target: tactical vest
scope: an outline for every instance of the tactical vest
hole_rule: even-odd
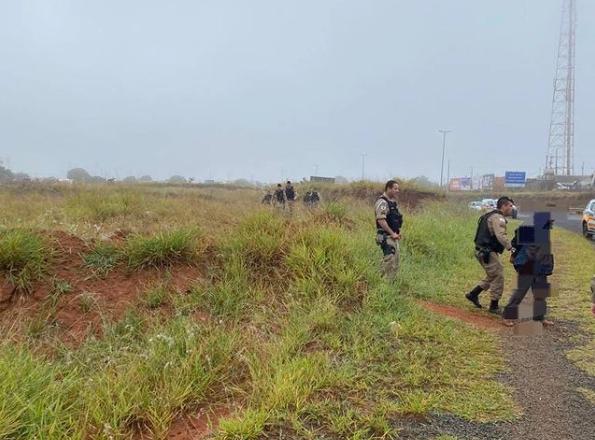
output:
[[[488,223],[488,219],[499,212],[498,210],[494,210],[480,217],[478,221],[478,225],[474,242],[477,249],[488,249],[493,252],[500,253],[500,254],[504,252],[505,248],[498,240],[495,234],[491,233],[489,229]]]
[[[388,225],[392,231],[399,234],[403,223],[403,217],[398,208],[398,202],[392,201],[383,195],[380,198],[388,203],[389,209],[386,220]],[[376,225],[378,233],[386,233],[379,224],[378,220],[376,220]]]
[[[284,195],[284,191],[281,189],[277,189],[274,194],[274,196],[278,203],[279,202],[284,202],[285,200]]]
[[[285,188],[285,193],[287,200],[293,201],[295,198],[295,191],[293,187],[292,186]]]

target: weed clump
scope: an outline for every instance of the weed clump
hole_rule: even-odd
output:
[[[168,294],[168,290],[164,284],[158,284],[150,287],[145,291],[143,299],[143,303],[150,309],[156,309],[165,304],[167,300]]]
[[[129,267],[136,269],[148,267],[160,267],[169,266],[175,263],[189,263],[195,260],[200,252],[199,246],[201,237],[198,231],[191,229],[178,229],[176,230],[166,231],[160,232],[151,237],[140,235],[134,235],[128,239],[124,251]]]
[[[94,271],[97,276],[104,277],[118,264],[122,257],[122,251],[113,245],[106,243],[99,243],[94,249],[83,257],[85,266]]]
[[[33,232],[25,230],[16,229],[0,232],[0,272],[4,273],[11,284],[21,291],[28,291],[33,283],[42,277],[46,270],[50,251],[44,239],[39,235]]]
[[[248,271],[263,278],[272,275],[282,268],[284,259],[287,252],[288,230],[288,225],[276,216],[270,213],[259,213],[248,218],[240,225],[238,233],[234,235],[229,244],[230,255],[235,255],[244,261]]]

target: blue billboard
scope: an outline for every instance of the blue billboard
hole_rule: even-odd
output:
[[[525,187],[526,183],[526,172],[518,171],[505,171],[505,187]]]

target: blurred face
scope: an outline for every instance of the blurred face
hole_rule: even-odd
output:
[[[390,198],[392,199],[396,199],[399,193],[399,185],[397,184],[393,184],[393,186],[388,188],[386,191],[386,195]]]
[[[512,216],[513,208],[513,204],[510,202],[506,202],[502,207],[500,210],[504,216]]]

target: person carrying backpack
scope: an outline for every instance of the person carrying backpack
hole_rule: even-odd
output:
[[[554,264],[554,258],[551,252],[550,235],[552,224],[550,213],[537,213],[534,218],[534,225],[527,226],[523,225],[516,230],[512,245],[515,249],[510,259],[518,275],[517,286],[504,310],[503,316],[505,325],[510,326],[514,325],[514,321],[518,319],[518,308],[530,288],[534,296],[533,313],[532,320],[541,322],[545,326],[552,326],[553,322],[545,319],[547,308],[546,300],[550,293],[551,287],[546,278],[553,274]]]

